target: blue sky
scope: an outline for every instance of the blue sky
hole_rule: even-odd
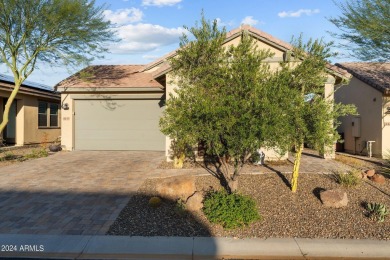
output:
[[[101,5],[107,3],[107,7],[104,13],[106,18],[115,24],[118,35],[121,41],[110,46],[110,53],[106,54],[104,59],[96,60],[91,64],[146,64],[178,47],[179,38],[184,31],[183,25],[191,27],[200,17],[202,8],[207,19],[217,19],[221,27],[225,26],[228,31],[238,27],[243,23],[249,24],[282,40],[290,42],[292,35],[298,36],[303,32],[304,39],[315,38],[323,38],[327,41],[333,40],[327,31],[337,31],[336,27],[327,20],[327,18],[338,16],[341,12],[332,0],[113,0],[109,1],[97,0],[96,4]],[[52,86],[75,72],[62,68],[51,68],[41,63],[38,69],[27,79]],[[1,66],[1,73],[11,74],[5,68]],[[339,57],[336,61],[344,59]],[[340,52],[346,51],[334,49]]]

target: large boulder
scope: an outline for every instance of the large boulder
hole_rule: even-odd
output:
[[[380,174],[375,174],[370,178],[371,180],[372,181],[379,184],[384,184],[386,181],[384,176]]]
[[[339,208],[347,206],[348,202],[348,200],[346,192],[339,190],[325,190],[320,193],[320,198],[322,202],[325,207]]]
[[[195,192],[194,194],[187,199],[186,204],[186,209],[190,211],[198,211],[202,209],[203,207],[203,196],[202,192]]]
[[[166,199],[174,200],[181,199],[186,201],[188,197],[194,194],[196,190],[195,183],[195,178],[192,176],[174,176],[176,177],[171,177],[163,179],[156,186],[156,190],[159,196]]]

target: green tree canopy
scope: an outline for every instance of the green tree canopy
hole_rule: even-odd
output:
[[[224,47],[223,44],[226,38],[225,30],[219,30],[216,21],[210,23],[202,17],[201,24],[188,29],[195,39],[191,42],[187,36],[183,36],[181,40],[181,47],[178,51],[176,56],[170,60],[174,75],[180,88],[175,93],[170,95],[164,115],[160,122],[162,132],[172,138],[177,146],[194,145],[201,141],[205,143],[208,153],[217,159],[217,175],[230,193],[237,188],[237,183],[240,172],[244,164],[255,150],[260,147],[263,141],[263,115],[264,111],[261,93],[265,87],[271,74],[268,64],[261,62],[271,56],[270,52],[258,50],[253,39],[244,32],[241,37],[241,42],[236,46]]]
[[[390,0],[348,0],[344,3],[337,3],[342,12],[340,17],[328,19],[341,30],[341,33],[332,34],[339,38],[348,42],[341,45],[345,48],[352,51],[353,56],[366,61],[374,60],[381,61],[390,61]]]
[[[325,147],[331,147],[339,136],[336,130],[339,124],[338,117],[350,114],[355,113],[355,107],[350,105],[335,104],[333,99],[325,95],[325,84],[328,78],[327,59],[333,56],[330,50],[333,43],[326,44],[321,40],[310,40],[304,44],[301,37],[293,41],[293,55],[291,59],[281,63],[281,69],[274,73],[272,79],[273,85],[279,90],[269,97],[275,103],[283,104],[283,106],[276,107],[273,109],[280,109],[275,114],[279,115],[275,124],[278,124],[278,135],[267,134],[268,138],[273,141],[273,145],[279,147],[284,151],[295,146],[296,155],[291,183],[291,188],[294,193],[297,189],[297,183],[301,157],[303,150],[304,143],[308,144],[312,147],[324,154],[330,151],[325,151]]]
[[[113,39],[113,32],[110,27],[110,23],[103,20],[103,12],[104,6],[95,6],[95,0],[0,0],[0,61],[10,68],[14,78],[15,86],[5,106],[3,120],[0,126],[0,133],[3,131],[8,121],[9,108],[23,82],[36,68],[37,60],[52,65],[77,66],[86,63],[106,51],[105,44]]]
[[[304,142],[310,143],[316,148],[323,150],[325,145],[331,145],[337,138],[336,125],[337,117],[353,111],[351,107],[338,104],[334,106],[333,101],[324,96],[324,87],[328,76],[327,60],[330,56],[330,46],[318,40],[303,44],[300,37],[295,43],[291,59],[281,63],[279,70],[273,71],[265,60],[274,54],[257,48],[256,41],[244,30],[241,35],[241,40],[238,44],[225,47],[226,34],[224,30],[219,30],[216,21],[210,23],[202,17],[201,24],[187,30],[195,37],[191,42],[187,36],[181,38],[181,47],[170,61],[178,88],[167,101],[167,107],[160,122],[161,131],[174,140],[174,144],[179,147],[176,151],[183,152],[186,146],[193,146],[200,142],[205,143],[208,153],[216,159],[216,175],[230,193],[236,190],[241,169],[255,151],[261,147],[275,149],[283,153],[295,146],[298,151],[294,169],[295,174],[292,183],[292,190],[296,192],[300,158]]]

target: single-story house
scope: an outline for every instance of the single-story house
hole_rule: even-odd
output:
[[[61,93],[63,109],[62,114],[62,141],[63,149],[70,150],[150,150],[165,151],[168,157],[171,140],[159,131],[159,119],[163,112],[166,100],[177,86],[172,76],[171,69],[167,61],[169,57],[176,55],[175,51],[147,65],[118,65],[90,66],[62,81],[55,87]],[[264,61],[269,63],[272,68],[277,68],[280,62],[287,58],[293,46],[251,26],[244,25],[227,33],[225,45],[235,44],[239,42],[244,31],[257,40],[258,48],[269,49],[276,55]],[[337,67],[329,65],[329,72],[328,79],[324,86],[326,94],[331,98],[335,86],[350,76],[347,72]],[[265,156],[272,157],[271,152],[267,152]]]
[[[24,81],[16,97],[11,106],[9,116],[9,121],[5,129],[0,137],[4,140],[6,144],[13,144],[18,146],[41,143],[43,141],[48,142],[56,140],[61,134],[60,126],[61,122],[60,117],[60,94],[48,86],[28,81]],[[4,108],[8,98],[13,90],[14,84],[14,78],[0,73],[0,121],[2,121]]]
[[[348,86],[341,88],[335,92],[335,101],[347,104],[355,104],[359,115],[355,116],[348,116],[341,119],[342,123],[338,131],[343,134],[344,144],[344,150],[349,153],[356,154],[369,154],[369,146],[367,142],[371,141],[372,155],[380,158],[390,152],[390,63],[377,63],[354,62],[348,63],[335,64],[340,68],[348,71],[353,77]]]

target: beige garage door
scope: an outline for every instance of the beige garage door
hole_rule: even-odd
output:
[[[139,150],[162,151],[165,149],[165,137],[159,130],[159,119],[164,108],[160,106],[160,100],[147,100],[75,100],[75,150]]]

